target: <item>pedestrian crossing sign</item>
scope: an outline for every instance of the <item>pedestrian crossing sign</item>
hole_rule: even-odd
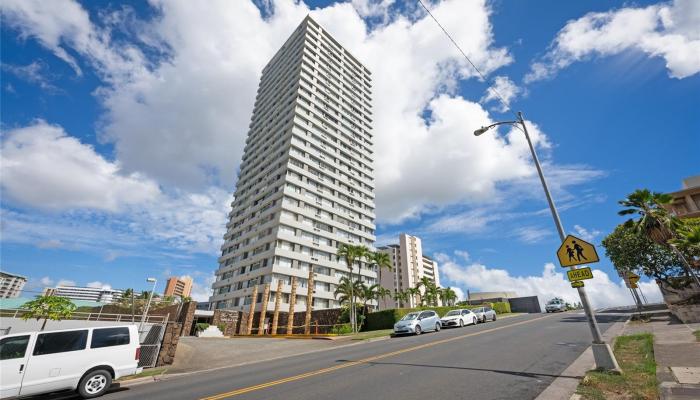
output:
[[[577,265],[599,262],[599,258],[594,245],[572,235],[568,235],[557,251],[557,256],[562,267],[569,267]]]

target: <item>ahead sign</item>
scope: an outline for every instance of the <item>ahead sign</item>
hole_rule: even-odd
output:
[[[567,271],[567,275],[570,281],[574,282],[575,281],[579,281],[593,278],[592,270],[588,267],[580,268]]]
[[[572,235],[568,235],[557,251],[557,256],[562,267],[569,267],[577,265],[599,262],[599,258],[594,245]]]

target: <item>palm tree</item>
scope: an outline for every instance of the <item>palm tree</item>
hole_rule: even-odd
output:
[[[455,291],[450,287],[448,287],[441,290],[441,300],[442,300],[444,304],[446,304],[450,306],[454,306],[455,302],[456,299],[457,301],[457,295]]]
[[[415,287],[406,289],[411,298],[414,300],[414,304],[417,306],[422,306],[422,300],[419,283]]]
[[[677,237],[669,242],[685,253],[692,259],[697,259],[700,255],[700,225],[693,226],[685,225],[680,228],[677,232]],[[693,261],[696,268],[700,267],[698,259]]]
[[[672,228],[676,223],[675,219],[663,206],[668,204],[672,201],[673,197],[667,194],[652,192],[646,189],[641,190],[637,190],[627,196],[627,198],[618,202],[621,205],[626,208],[617,213],[622,216],[627,215],[638,214],[639,218],[636,222],[632,218],[625,223],[634,226],[638,232],[643,233],[651,240],[663,246],[667,246],[669,240],[673,238],[673,233]]]
[[[378,298],[378,291],[381,286],[378,284],[374,284],[370,286],[360,283],[360,296],[363,301],[363,310],[362,321],[366,320],[366,315],[368,312],[368,303]]]
[[[377,295],[376,299],[378,300],[378,305],[377,309],[379,309],[379,300],[380,300],[384,301],[387,297],[391,297],[392,292],[388,289],[384,287],[380,286],[377,291]]]
[[[360,261],[364,257],[366,257],[369,251],[365,246],[357,246],[341,243],[338,248],[337,252],[337,256],[345,259],[347,268],[348,268],[350,280],[354,282],[353,275],[353,268],[356,261]],[[357,333],[356,318],[354,285],[350,285],[350,303],[351,325],[353,329],[353,333]]]
[[[402,308],[408,302],[409,302],[410,293],[408,291],[402,290],[396,290],[393,295],[393,299],[399,304],[399,308]]]
[[[353,285],[348,277],[341,277],[339,283],[334,292],[334,297],[338,300],[341,305],[347,303],[349,307],[351,303],[351,297],[353,292],[359,292],[360,287],[358,282],[356,280]]]
[[[651,192],[646,189],[641,190],[637,190],[628,195],[626,199],[619,201],[619,204],[627,208],[618,212],[619,215],[630,215],[635,214],[639,215],[639,220],[630,219],[624,225],[634,227],[637,232],[643,234],[655,243],[670,249],[677,255],[682,262],[688,274],[700,288],[700,280],[693,270],[683,253],[678,249],[672,240],[675,238],[674,229],[679,228],[681,224],[678,219],[671,215],[663,206],[670,204],[673,199],[671,195],[655,192]]]

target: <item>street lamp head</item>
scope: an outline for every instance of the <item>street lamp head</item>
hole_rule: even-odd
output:
[[[486,132],[489,128],[490,127],[482,127],[474,131],[474,135],[477,136],[479,136]]]
[[[156,281],[156,279],[151,277],[150,277],[145,280],[150,283],[155,283]]]

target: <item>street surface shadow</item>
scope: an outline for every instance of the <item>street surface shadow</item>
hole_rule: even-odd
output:
[[[630,316],[610,315],[606,315],[596,314],[596,321],[599,323],[606,323],[623,322],[627,320]],[[569,322],[582,323],[587,322],[587,315],[570,315],[561,319],[559,322]]]
[[[65,400],[82,399],[76,392],[72,391],[62,391],[48,394],[43,394],[32,396],[26,397],[22,397],[22,400]],[[129,390],[129,387],[121,387],[119,383],[114,383],[110,389],[103,395],[106,396],[110,394]]]
[[[422,364],[390,362],[383,362],[371,361],[373,362],[362,363],[369,365],[392,365],[399,366],[420,367],[429,368],[450,369],[481,372],[489,372],[536,379],[539,377],[548,377],[557,378],[559,377],[577,379],[582,379],[584,376],[575,376],[551,374],[546,373],[526,372],[491,369],[467,367]],[[351,360],[337,360],[337,362],[354,362]]]

